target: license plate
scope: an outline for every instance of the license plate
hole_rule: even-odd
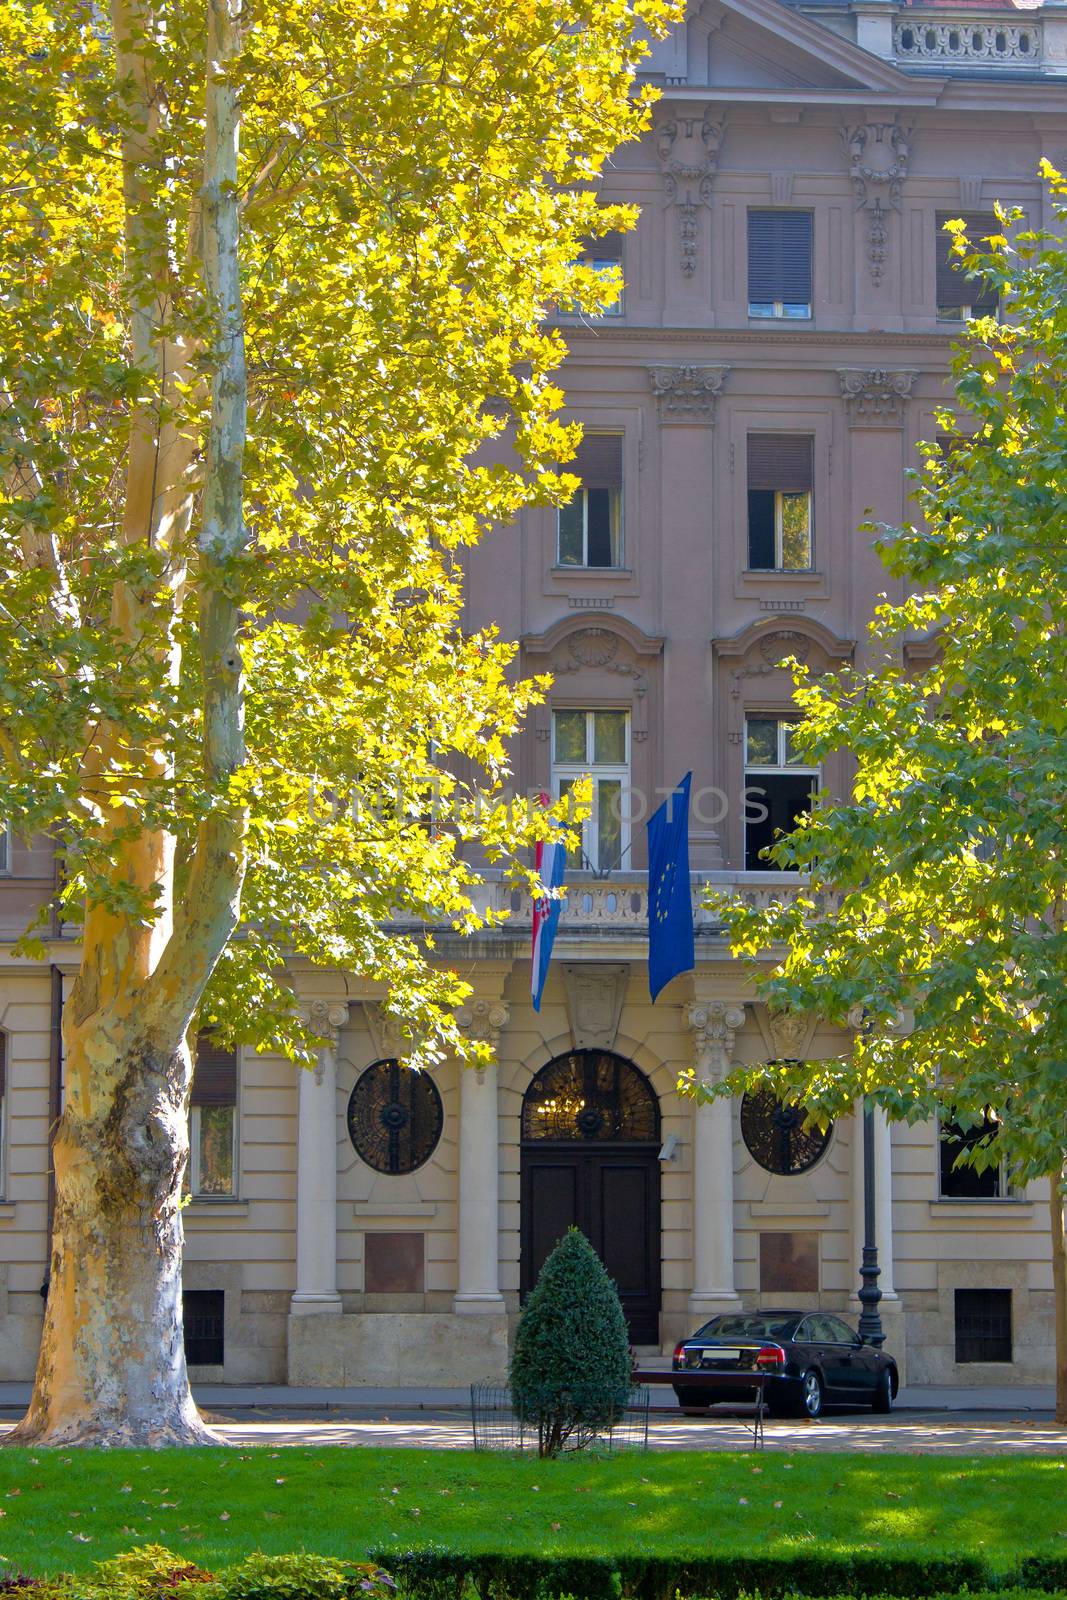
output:
[[[713,1351],[705,1351],[701,1363],[706,1366],[722,1363],[736,1363],[740,1361],[741,1353],[740,1349],[718,1348]]]

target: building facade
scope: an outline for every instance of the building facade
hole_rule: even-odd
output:
[[[940,222],[964,214],[979,232],[995,200],[1022,207],[1033,226],[1049,222],[1037,165],[1067,165],[1067,6],[704,0],[651,56],[649,76],[663,91],[648,135],[620,153],[603,181],[603,199],[640,203],[637,231],[592,245],[589,259],[622,266],[622,304],[594,320],[565,316],[567,414],[585,425],[578,496],[564,511],[530,510],[471,554],[467,616],[521,640],[522,667],[555,679],[515,753],[518,785],[557,791],[588,770],[596,791],[540,1014],[529,1003],[529,903],[487,874],[482,893],[515,914],[503,929],[440,947],[475,984],[461,1023],[496,1049],[496,1066],[413,1077],[379,1013],[380,994],[351,975],[296,971],[298,989],[330,1044],[315,1072],[298,1074],[279,1056],[201,1048],[194,1089],[186,1277],[187,1346],[194,1377],[319,1384],[452,1383],[502,1376],[519,1299],[560,1230],[575,1221],[588,1232],[620,1286],[635,1345],[665,1349],[718,1309],[774,1303],[854,1312],[862,1225],[862,1146],[854,1117],[817,1136],[761,1095],[696,1108],[676,1092],[680,1073],[714,1078],[732,1063],[837,1054],[848,1043],[837,1031],[766,1012],[709,913],[697,910],[696,969],[648,1001],[644,819],[688,768],[694,771],[690,845],[696,903],[709,883],[759,899],[797,881],[767,870],[759,852],[820,785],[847,788],[844,762],[814,773],[791,750],[791,655],[818,669],[865,659],[865,626],[880,593],[900,599],[861,525],[909,518],[907,471],[937,434],[953,332],[989,301],[947,262]],[[954,1172],[952,1129],[891,1127],[875,1118],[877,1227],[887,1342],[912,1382],[1048,1382],[1053,1371],[1051,1270],[1043,1185],[1012,1192],[1001,1172]],[[39,1337],[50,1211],[48,1132],[63,1098],[59,1016],[78,950],[58,927],[41,966],[9,954],[30,910],[53,891],[47,850],[7,840],[0,906],[0,1379],[31,1377]]]

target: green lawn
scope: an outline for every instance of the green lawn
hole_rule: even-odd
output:
[[[407,1549],[434,1542],[475,1551],[692,1555],[711,1550],[783,1554],[800,1549],[842,1553],[889,1548],[895,1555],[974,1552],[1006,1572],[1023,1554],[1064,1552],[1067,1539],[1067,1467],[1051,1458],[875,1456],[677,1452],[598,1459],[585,1456],[551,1462],[450,1451],[335,1447],[171,1452],[40,1452],[0,1449],[0,1557],[4,1563],[40,1574],[87,1568],[93,1561],[145,1542],[159,1542],[209,1567],[229,1564],[255,1548],[270,1552],[305,1550],[356,1558],[373,1546]]]

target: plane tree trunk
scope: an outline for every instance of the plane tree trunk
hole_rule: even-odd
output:
[[[1065,1226],[1065,1202],[1067,1198],[1067,1166],[1050,1181],[1051,1242],[1052,1248],[1055,1330],[1056,1394],[1055,1400],[1056,1422],[1067,1425],[1067,1230]]]
[[[194,356],[167,328],[171,268],[156,242],[166,235],[151,218],[152,138],[160,106],[136,41],[147,36],[148,13],[139,0],[113,0],[117,69],[132,108],[123,149],[129,258],[142,279],[130,287],[132,356],[157,376],[163,407],[146,406],[132,418],[124,508],[124,535],[167,551],[190,526],[196,486],[203,494],[196,572],[203,699],[203,766],[214,804],[198,830],[180,903],[174,901],[175,840],[152,827],[116,840],[114,881],[156,896],[154,921],[94,904],[86,914],[81,967],[64,1014],[65,1105],[54,1143],[56,1198],[49,1292],[35,1386],[28,1413],[8,1439],[16,1444],[151,1446],[216,1442],[190,1397],[183,1343],[181,1190],[188,1154],[188,1106],[192,1067],[187,1040],[207,979],[238,923],[245,866],[246,812],[228,796],[229,781],[245,761],[239,611],[223,574],[245,545],[242,472],[246,425],[246,383],[238,257],[238,103],[228,75],[238,49],[239,0],[207,0],[204,182],[190,236],[199,238],[214,341],[207,459],[194,487],[189,477],[195,451],[168,417]],[[120,583],[112,596],[112,622],[130,645],[150,636],[176,682],[182,664],[174,624],[146,633],[154,597],[144,599]],[[174,623],[188,572],[177,554],[167,570]],[[173,777],[163,750],[142,752],[145,775],[157,784]],[[95,750],[99,764],[124,753],[118,731],[103,729]],[[115,831],[130,824],[126,809],[109,820]]]

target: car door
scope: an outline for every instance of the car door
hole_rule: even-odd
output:
[[[842,1341],[848,1341],[851,1352],[851,1360],[849,1366],[850,1380],[854,1394],[859,1400],[870,1401],[877,1382],[880,1364],[875,1348],[865,1343],[857,1333],[840,1319],[830,1318],[838,1330]]]
[[[821,1335],[821,1319],[814,1314],[804,1318],[793,1337],[794,1353],[800,1377],[810,1367],[815,1367],[822,1373],[826,1386],[832,1381],[827,1373],[823,1339]]]
[[[851,1398],[854,1392],[854,1381],[852,1377],[852,1357],[851,1346],[842,1343],[837,1330],[844,1326],[826,1314],[817,1314],[808,1319],[812,1332],[813,1341],[819,1351],[819,1363],[822,1369],[826,1387],[826,1398]]]

